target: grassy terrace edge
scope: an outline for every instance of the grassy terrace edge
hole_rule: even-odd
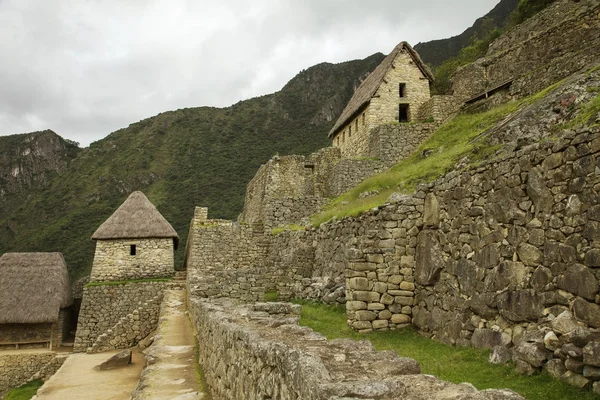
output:
[[[357,216],[370,209],[384,204],[393,192],[408,194],[413,192],[418,184],[431,182],[439,178],[451,170],[459,160],[468,157],[470,165],[474,165],[491,156],[501,146],[489,146],[480,141],[474,143],[473,139],[479,137],[495,125],[523,107],[533,104],[561,86],[564,81],[560,81],[531,96],[521,100],[508,102],[483,112],[471,114],[461,114],[441,126],[407,158],[399,162],[388,170],[366,179],[352,189],[330,201],[323,211],[312,216],[311,223],[316,227],[335,217]],[[360,198],[360,194],[366,192],[376,192],[376,195]],[[421,155],[426,150],[431,153],[426,158]]]
[[[139,279],[127,280],[113,281],[91,282],[87,283],[84,287],[106,286],[123,285],[133,283],[140,283],[163,282],[168,282],[172,281],[173,277],[167,277],[163,278],[159,278]]]
[[[444,380],[456,383],[469,382],[480,390],[492,388],[507,388],[515,391],[529,400],[561,400],[568,399],[591,400],[600,398],[591,392],[582,390],[555,379],[545,372],[530,376],[519,375],[512,364],[494,365],[488,363],[489,350],[453,346],[423,337],[411,328],[395,331],[376,332],[365,334],[360,334],[354,331],[347,325],[344,306],[332,306],[314,302],[295,300],[294,302],[302,305],[302,313],[300,319],[300,325],[306,326],[324,335],[329,340],[341,338],[370,341],[377,350],[394,350],[401,356],[416,359],[421,365],[422,373],[434,375]]]

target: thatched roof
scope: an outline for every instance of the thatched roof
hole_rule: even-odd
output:
[[[434,77],[427,65],[423,62],[418,54],[408,43],[403,41],[396,46],[392,51],[368,76],[357,89],[351,99],[330,131],[328,137],[331,138],[350,120],[360,113],[373,97],[383,81],[386,74],[392,66],[394,60],[400,51],[406,50],[426,78],[433,82]]]
[[[15,323],[51,323],[57,321],[60,309],[70,306],[72,302],[68,273],[65,261],[61,253],[5,253],[0,258],[0,324]]]
[[[126,200],[96,231],[93,235],[91,239],[126,239],[149,238],[173,238],[176,248],[178,244],[179,238],[176,232],[171,225],[160,213],[142,192],[135,190]]]

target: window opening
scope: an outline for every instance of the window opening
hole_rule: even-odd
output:
[[[130,255],[132,256],[136,255],[136,245],[134,244],[132,245],[130,245]]]
[[[407,104],[399,104],[399,108],[398,121],[401,122],[408,122],[408,113],[409,105]]]
[[[402,98],[406,96],[406,83],[399,83],[399,97]]]

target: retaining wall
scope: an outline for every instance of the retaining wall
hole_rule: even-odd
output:
[[[49,352],[27,353],[22,353],[12,352],[9,354],[3,354],[0,351],[0,396],[9,389],[17,387],[35,379],[39,379],[46,380],[58,370],[68,355],[57,355],[57,353],[48,351]]]
[[[84,288],[84,295],[79,316],[74,347],[74,352],[84,352],[91,348],[99,337],[104,334],[112,337],[113,329],[121,335],[123,340],[118,340],[114,343],[126,343],[133,345],[150,333],[156,326],[162,295],[168,284],[167,282],[134,282],[112,285],[88,286]],[[126,329],[119,328],[131,313],[133,323]],[[110,346],[104,342],[102,350],[116,349],[123,346]],[[148,316],[145,320],[138,319],[133,321],[135,315],[141,314]]]
[[[368,341],[337,340],[327,341],[323,336],[297,324],[300,306],[283,303],[260,303],[252,305],[236,306],[228,300],[209,302],[191,298],[189,306],[190,314],[199,342],[199,361],[203,368],[205,381],[213,397],[225,400],[296,399],[334,400],[362,398],[393,399],[401,398],[422,399],[454,399],[458,398],[497,399],[522,399],[518,394],[505,390],[492,390],[478,391],[471,385],[465,384],[457,385],[442,381],[430,375],[421,375],[419,364],[415,360],[399,357],[394,351],[376,351]]]

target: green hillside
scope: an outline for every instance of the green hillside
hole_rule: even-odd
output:
[[[363,77],[380,63],[384,56],[377,54],[365,59],[336,64],[323,63],[301,72],[279,92],[241,102],[226,108],[198,107],[162,113],[115,132],[80,152],[65,171],[54,175],[50,181],[6,198],[5,206],[0,211],[0,253],[8,251],[62,251],[74,279],[90,271],[94,246],[90,238],[93,232],[121,203],[133,190],[142,190],[172,224],[180,235],[182,244],[176,255],[180,265],[189,223],[195,206],[209,206],[209,218],[235,219],[242,208],[246,185],[256,172],[259,166],[275,154],[307,154],[328,144],[327,133]]]

